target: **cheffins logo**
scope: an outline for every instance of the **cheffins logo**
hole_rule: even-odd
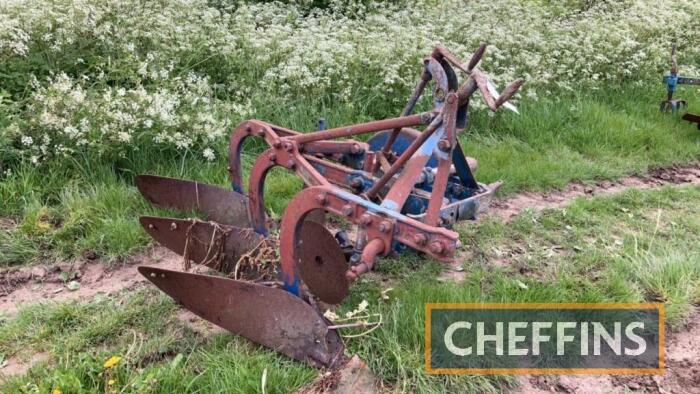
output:
[[[555,374],[662,374],[664,366],[664,310],[662,304],[426,304],[426,370],[432,374],[530,374],[534,373]]]

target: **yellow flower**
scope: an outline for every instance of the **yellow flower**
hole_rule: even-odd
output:
[[[104,364],[104,368],[111,368],[120,362],[121,358],[122,357],[117,356],[113,356],[107,360]]]
[[[117,382],[113,379],[111,379],[108,381],[108,385],[110,385],[110,386],[115,384]]]
[[[59,388],[55,388],[54,390],[53,388],[52,394],[62,394],[62,392]]]

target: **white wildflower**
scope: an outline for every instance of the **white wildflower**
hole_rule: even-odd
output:
[[[215,154],[213,150],[209,148],[205,148],[203,151],[203,157],[209,161],[213,161],[215,158]]]

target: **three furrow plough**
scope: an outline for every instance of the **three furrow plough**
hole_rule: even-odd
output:
[[[486,185],[475,181],[475,162],[464,155],[457,136],[469,123],[468,111],[472,97],[478,91],[488,107],[494,111],[505,105],[522,84],[522,80],[513,81],[500,95],[477,66],[487,46],[482,45],[465,64],[440,45],[425,60],[423,71],[400,117],[304,133],[253,119],[237,125],[230,138],[230,190],[191,181],[147,175],[137,177],[137,185],[143,196],[156,206],[199,212],[207,220],[141,217],[142,226],[158,242],[183,256],[187,264],[200,264],[239,277],[240,263],[254,252],[275,247],[264,205],[264,187],[267,173],[274,167],[283,167],[301,178],[306,186],[289,201],[279,226],[279,281],[255,278],[244,280],[143,266],[138,271],[190,311],[232,332],[298,360],[317,366],[333,367],[343,361],[344,347],[337,329],[325,319],[316,300],[335,305],[344,299],[352,282],[373,268],[378,258],[410,248],[444,262],[453,262],[460,243],[458,234],[450,229],[456,221],[474,219],[488,204],[501,183]],[[263,139],[269,148],[257,157],[250,172],[245,193],[241,168],[241,150],[245,139],[252,137]],[[414,108],[429,82],[432,86],[432,109],[414,114]],[[331,220],[352,229],[352,237],[344,230],[332,233],[326,224]],[[460,85],[455,68],[466,74],[466,80]],[[366,142],[347,138],[371,133]]]

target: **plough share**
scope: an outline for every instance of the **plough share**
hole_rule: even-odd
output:
[[[258,120],[243,121],[230,136],[229,172],[233,191],[197,182],[147,175],[137,177],[137,185],[143,196],[156,206],[200,212],[205,220],[141,217],[142,226],[159,243],[183,256],[186,264],[200,264],[229,275],[229,277],[206,275],[141,266],[138,270],[156,286],[197,315],[250,340],[317,367],[334,367],[344,360],[344,347],[337,329],[324,318],[317,300],[336,305],[346,297],[350,284],[373,267],[379,257],[411,249],[445,262],[453,262],[460,243],[458,234],[450,229],[456,221],[472,219],[487,206],[501,182],[485,185],[474,178],[475,163],[464,155],[456,136],[469,125],[468,110],[473,93],[479,91],[487,106],[494,111],[507,103],[523,83],[516,79],[500,95],[477,66],[487,46],[482,45],[465,64],[440,45],[425,60],[423,71],[400,117],[305,133],[301,133]],[[255,252],[275,247],[264,205],[264,183],[269,170],[280,166],[298,175],[306,186],[288,203],[279,228],[279,282],[252,275],[242,281],[240,262]],[[245,138],[260,137],[270,147],[258,156],[251,170],[246,194],[241,171],[241,151]],[[432,110],[414,114],[414,106],[432,80]],[[354,238],[343,230],[333,233],[324,225],[327,216],[336,217],[353,227]],[[366,142],[345,138],[371,133]],[[460,86],[455,68],[468,76]],[[424,126],[421,132],[411,127]]]

